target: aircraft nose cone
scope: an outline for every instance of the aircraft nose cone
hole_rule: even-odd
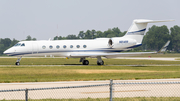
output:
[[[5,53],[3,54],[10,55],[8,54],[12,53],[12,49],[10,49],[12,48],[8,49],[2,53]]]
[[[3,54],[7,54],[7,50],[3,52]]]

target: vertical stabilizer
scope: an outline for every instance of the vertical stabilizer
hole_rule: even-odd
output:
[[[147,24],[150,23],[162,22],[175,21],[173,20],[151,20],[141,19],[138,19],[134,20],[131,26],[128,31],[125,35],[125,36],[122,37],[128,38],[135,39],[138,44],[141,44],[142,42],[142,40],[146,30]]]

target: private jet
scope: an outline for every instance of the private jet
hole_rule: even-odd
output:
[[[104,65],[104,62],[101,57],[110,58],[112,58],[124,56],[130,56],[140,54],[147,54],[158,53],[156,52],[123,52],[121,51],[131,50],[131,49],[142,45],[142,41],[144,36],[147,25],[149,23],[163,22],[174,21],[172,20],[156,20],[138,19],[133,20],[133,21],[131,26],[127,32],[123,37],[102,38],[91,39],[85,40],[50,40],[30,41],[23,41],[19,42],[12,47],[3,52],[6,54],[10,56],[17,56],[18,58],[15,64],[20,65],[21,58],[24,56],[46,56],[50,55],[63,57],[72,58],[80,58],[80,63],[81,61],[83,65],[89,65],[89,61],[85,59],[89,57],[93,58],[97,58],[97,65]]]

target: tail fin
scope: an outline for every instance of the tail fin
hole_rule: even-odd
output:
[[[170,42],[170,40],[166,41],[168,42],[156,53],[160,53],[165,52]]]
[[[141,19],[137,19],[135,20],[134,20],[131,26],[128,31],[125,35],[124,37],[127,38],[135,39],[138,44],[141,44],[142,42],[143,37],[148,23],[164,22],[173,21],[175,20],[151,20]]]

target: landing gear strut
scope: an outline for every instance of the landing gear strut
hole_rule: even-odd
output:
[[[83,65],[89,65],[89,61],[87,60],[84,59],[86,58],[82,58],[81,57],[80,62],[82,62]]]
[[[104,65],[104,61],[102,60],[100,56],[98,56],[97,59],[97,65]]]
[[[19,58],[18,58],[15,64],[15,65],[19,66],[20,64],[20,63],[22,56]]]

